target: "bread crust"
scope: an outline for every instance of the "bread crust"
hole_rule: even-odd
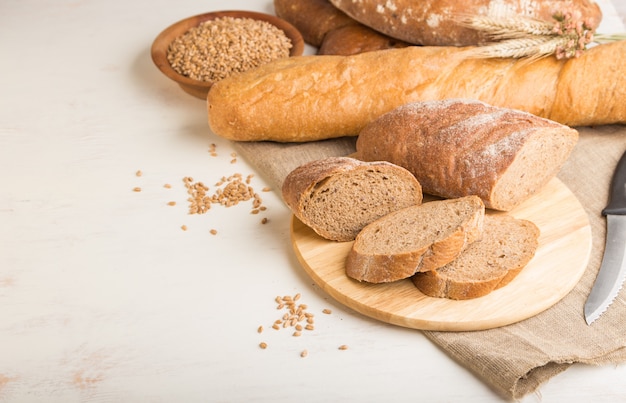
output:
[[[283,183],[282,190],[283,199],[296,217],[324,238],[336,241],[352,241],[363,227],[370,222],[392,211],[412,205],[419,205],[422,201],[422,192],[421,185],[410,172],[403,168],[384,161],[374,162],[365,162],[347,157],[330,157],[324,159],[312,161],[298,167],[288,174]],[[413,191],[400,194],[398,189],[386,189],[387,194],[379,199],[380,195],[369,191],[370,187],[380,186],[381,190],[383,185],[377,184],[360,183],[360,198],[367,198],[366,201],[338,199],[347,193],[342,189],[330,195],[324,195],[327,212],[326,217],[319,217],[325,212],[311,212],[306,208],[310,206],[311,199],[318,196],[319,192],[324,190],[325,185],[341,175],[352,175],[355,181],[361,181],[356,175],[368,170],[387,175],[401,181],[405,187]],[[355,211],[346,211],[344,215],[346,220],[341,227],[337,227],[337,223],[331,222],[330,214],[332,209],[339,208],[333,203],[341,203],[351,207],[355,210],[367,205],[367,201],[377,204],[375,208],[363,214],[359,214]]]
[[[408,278],[418,272],[431,271],[452,261],[468,246],[482,237],[483,225],[485,210],[483,203],[478,197],[470,196],[464,198],[434,201],[429,202],[416,207],[410,207],[396,211],[366,226],[358,235],[346,259],[346,275],[354,280],[372,283],[384,283],[396,281]],[[452,222],[438,222],[437,225],[453,225],[452,229],[444,233],[438,233],[421,246],[399,252],[389,251],[382,252],[369,250],[363,244],[368,237],[377,232],[383,232],[398,225],[404,217],[410,221],[421,210],[440,207],[446,204],[463,204],[473,211],[464,221]],[[416,222],[414,227],[405,229],[411,232],[420,231]],[[397,239],[397,243],[403,242],[403,239]],[[419,223],[425,226],[434,224]],[[390,248],[396,248],[392,243]]]
[[[327,0],[274,0],[274,9],[277,16],[289,22],[297,28],[302,35],[305,42],[316,47],[320,47],[327,33],[335,29],[350,25],[362,25],[335,7]]]
[[[352,171],[358,167],[364,164],[360,161],[352,158],[344,157],[331,157],[331,158],[316,160],[300,165],[288,174],[283,182],[282,189],[283,200],[296,216],[304,223],[308,225],[301,213],[303,209],[303,205],[312,190],[323,180],[333,175]]]
[[[559,60],[551,56],[534,61],[507,59],[480,60],[466,58],[462,48],[446,47],[410,47],[369,52],[348,56],[304,56],[278,60],[218,82],[209,91],[207,104],[209,125],[215,134],[236,141],[258,141],[299,142],[357,135],[364,126],[384,113],[409,102],[454,98],[477,99],[496,106],[518,109],[571,126],[578,126],[626,123],[626,40],[592,47],[577,59]]]
[[[367,52],[395,48],[400,48],[410,46],[408,43],[381,34],[363,25],[359,24],[357,25],[349,25],[331,30],[326,34],[322,43],[318,50],[318,55],[352,55]]]
[[[437,46],[458,46],[479,45],[487,40],[476,31],[465,27],[458,22],[464,15],[511,14],[523,15],[552,22],[552,17],[556,12],[568,10],[579,13],[594,29],[600,24],[602,17],[600,7],[595,2],[588,0],[557,0],[553,1],[541,0],[530,1],[526,0],[426,0],[422,1],[408,0],[396,0],[383,2],[379,0],[329,0],[332,4],[352,18],[373,29],[387,35],[413,44]]]
[[[415,274],[411,279],[415,286],[424,294],[433,297],[463,300],[481,297],[489,294],[493,291],[503,287],[512,281],[533,258],[538,247],[539,229],[535,224],[527,220],[522,220],[506,215],[486,215],[484,223],[485,234],[483,240],[473,243],[454,261],[439,269]],[[510,241],[505,237],[489,235],[489,231],[498,231],[497,226],[501,226],[514,237],[515,241]],[[462,273],[466,275],[455,275],[455,268],[460,267],[466,268],[471,264],[475,264],[475,273]],[[506,259],[497,256],[510,254],[514,256]],[[503,242],[489,242],[487,238],[496,239]]]
[[[274,0],[274,7],[276,15],[294,25],[301,33],[305,42],[318,48],[318,54],[349,55],[369,51],[408,46],[405,42],[390,37],[368,27],[356,21],[335,7],[327,0]]]
[[[470,195],[478,195],[488,208],[505,211],[509,211],[538,191],[557,174],[578,141],[578,131],[558,123],[516,110],[494,107],[478,101],[453,100],[423,102],[407,104],[383,115],[362,130],[356,144],[358,158],[365,160],[385,160],[404,167],[414,174],[426,193],[447,198],[455,198]]]

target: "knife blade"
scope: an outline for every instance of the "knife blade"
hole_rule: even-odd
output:
[[[602,211],[602,215],[606,216],[607,224],[605,251],[599,271],[584,307],[585,320],[589,326],[605,312],[615,299],[623,285],[626,278],[626,151],[620,159],[616,167],[612,180],[609,203]]]

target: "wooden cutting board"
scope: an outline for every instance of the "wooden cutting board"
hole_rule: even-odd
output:
[[[337,242],[325,240],[296,218],[292,218],[291,236],[294,249],[301,264],[317,285],[339,302],[369,317],[400,326],[424,330],[453,331],[483,330],[508,325],[531,317],[551,307],[575,287],[587,267],[592,245],[591,230],[587,215],[579,202],[567,187],[557,179],[553,179],[541,191],[507,214],[533,221],[541,230],[538,249],[533,259],[510,284],[483,297],[470,300],[460,301],[425,296],[408,280],[385,284],[360,283],[345,276],[344,263],[353,242]],[[486,214],[503,214],[489,210]]]

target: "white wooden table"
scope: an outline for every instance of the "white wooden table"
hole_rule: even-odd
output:
[[[417,332],[368,319],[334,302],[307,277],[290,250],[289,212],[275,192],[262,192],[264,181],[257,174],[250,184],[261,194],[266,211],[250,215],[250,202],[227,208],[216,205],[204,215],[188,215],[183,177],[190,176],[211,186],[223,176],[255,173],[241,157],[233,161],[231,145],[209,132],[204,102],[185,94],[157,70],[149,58],[152,39],[169,24],[192,15],[225,8],[223,2],[145,0],[65,1],[4,0],[0,6],[0,269],[0,402],[197,402],[368,401],[498,402],[502,399]],[[594,368],[576,365],[542,387],[539,394],[527,396],[522,402],[626,402],[626,365]],[[281,316],[273,298],[297,293],[315,316],[315,329],[295,338],[289,330],[274,331],[270,325]],[[230,0],[226,8],[273,12],[272,1]],[[626,4],[619,0],[619,11],[626,16]],[[217,156],[209,154],[210,145],[215,143]]]

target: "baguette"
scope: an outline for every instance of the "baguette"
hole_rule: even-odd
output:
[[[403,168],[386,162],[363,162],[349,157],[330,157],[324,159],[311,161],[300,166],[289,173],[283,182],[282,191],[284,201],[296,216],[319,235],[327,239],[337,241],[352,241],[366,225],[391,212],[402,208],[422,204],[422,192],[420,184],[410,172]]]
[[[467,15],[522,15],[551,22],[555,13],[568,11],[578,14],[594,29],[601,23],[602,15],[599,5],[590,0],[539,0],[530,2],[526,0],[468,0],[464,1],[452,0],[396,0],[392,1],[368,0],[330,0],[337,8],[361,23],[389,36],[414,44],[437,46],[458,46],[479,45],[487,40],[477,32],[459,23],[460,17]]]
[[[209,126],[215,134],[232,140],[245,141],[271,140],[281,142],[298,142],[357,135],[364,126],[384,113],[409,102],[453,98],[477,99],[492,105],[522,110],[567,125],[576,126],[626,123],[626,40],[592,47],[577,59],[559,60],[552,56],[533,61],[513,59],[472,59],[467,57],[464,48],[446,47],[409,47],[368,52],[350,56],[304,56],[281,59],[220,81],[212,86],[207,98]]]
[[[416,273],[411,279],[415,286],[423,293],[428,296],[458,300],[463,300],[481,297],[510,283],[522,270],[534,256],[538,247],[538,238],[541,232],[535,224],[527,220],[522,220],[506,215],[486,215],[484,219],[483,236],[481,240],[473,243],[455,260],[440,268],[427,272]]]
[[[417,272],[428,271],[441,267],[457,258],[469,245],[482,237],[485,208],[480,199],[474,196],[469,196],[464,198],[433,201],[395,211],[367,225],[357,236],[346,260],[346,275],[356,280],[372,283],[384,283],[409,278]]]
[[[368,125],[361,131],[356,143],[356,156],[365,161],[384,160],[402,166],[413,173],[422,186],[424,192],[446,198],[453,198],[471,195],[478,195],[488,208],[504,211],[509,211],[538,191],[557,174],[578,141],[578,132],[572,128],[520,111],[490,106],[479,101],[463,100],[446,100],[412,103],[401,106],[383,115]]]

